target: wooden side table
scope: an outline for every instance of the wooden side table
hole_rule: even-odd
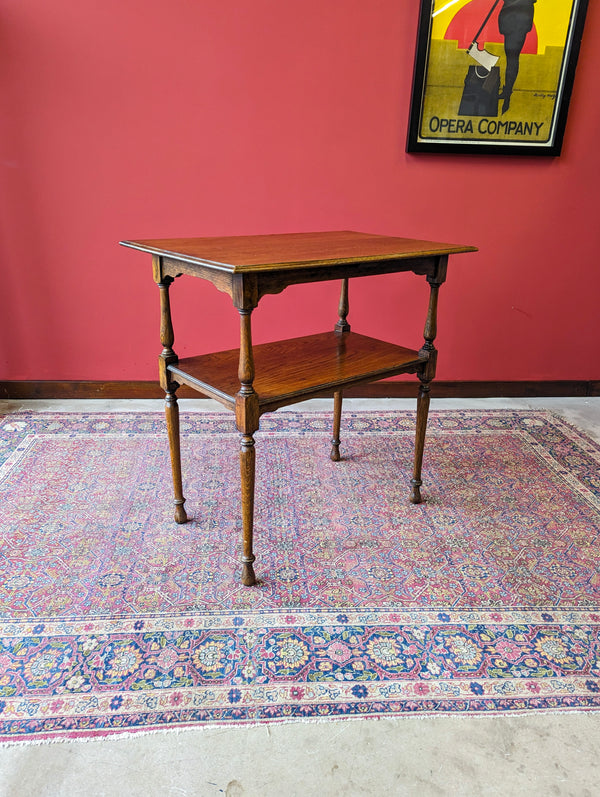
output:
[[[153,274],[160,292],[162,353],[159,358],[160,383],[166,394],[166,413],[174,486],[176,523],[186,523],[180,458],[179,419],[176,390],[184,384],[213,399],[235,412],[236,425],[241,437],[240,465],[243,544],[241,583],[249,586],[255,584],[253,541],[255,466],[255,434],[261,414],[310,398],[334,394],[332,460],[339,460],[339,439],[343,389],[404,373],[416,373],[419,379],[414,465],[410,496],[412,503],[421,503],[421,471],[429,404],[430,384],[435,375],[437,354],[435,346],[438,291],[446,276],[448,255],[477,251],[472,247],[352,232],[323,232],[233,237],[122,241],[122,245],[152,254]],[[426,277],[431,289],[422,347],[417,351],[350,332],[348,320],[348,281],[352,277],[409,271]],[[179,359],[173,350],[174,338],[168,290],[175,278],[185,274],[207,280],[229,295],[240,316],[240,349]],[[331,332],[252,346],[251,316],[263,295],[279,293],[292,284],[342,279],[338,321]]]

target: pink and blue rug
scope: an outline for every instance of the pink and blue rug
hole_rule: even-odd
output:
[[[330,462],[331,415],[287,413],[264,416],[257,438],[256,589],[239,585],[238,437],[230,414],[187,414],[182,417],[183,470],[190,523],[178,527],[172,520],[170,467],[162,413],[77,414],[19,413],[0,417],[0,742],[40,740],[193,726],[339,717],[599,709],[600,696],[600,447],[561,419],[545,412],[443,411],[431,413],[424,467],[424,505],[409,504],[414,413],[345,413],[342,432],[343,462]]]

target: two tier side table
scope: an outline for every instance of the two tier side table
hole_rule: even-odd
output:
[[[246,236],[122,241],[122,245],[151,254],[154,277],[160,292],[161,321],[160,336],[163,349],[159,359],[160,383],[166,394],[166,412],[175,499],[175,522],[184,523],[188,520],[184,505],[180,451],[179,415],[176,391],[183,384],[233,410],[240,437],[242,540],[242,584],[250,586],[255,583],[253,535],[255,472],[255,440],[261,415],[287,405],[320,396],[334,396],[331,460],[340,460],[340,425],[343,391],[350,387],[405,373],[415,373],[419,379],[413,472],[409,501],[421,503],[422,463],[429,406],[430,386],[436,371],[437,351],[435,347],[439,287],[445,282],[449,255],[477,251],[473,247],[346,231]],[[431,288],[421,349],[415,350],[352,332],[347,318],[349,311],[349,280],[363,276],[407,272],[425,277]],[[169,290],[175,278],[184,275],[205,279],[230,297],[240,319],[240,348],[179,359],[175,352]],[[290,285],[341,279],[338,319],[332,331],[259,345],[252,344],[251,315],[264,295],[280,293]]]

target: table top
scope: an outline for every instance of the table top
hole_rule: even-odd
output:
[[[478,251],[475,247],[348,231],[321,232],[242,236],[142,240],[119,242],[124,246],[187,263],[200,264],[210,268],[233,273],[274,272],[288,269],[317,268],[337,265],[395,260],[405,260]]]

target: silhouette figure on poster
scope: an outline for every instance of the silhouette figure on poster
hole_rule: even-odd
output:
[[[496,65],[499,58],[486,50],[485,48],[481,49],[478,41],[493,13],[501,0],[495,0],[493,3],[466,53],[477,62],[477,66],[473,65],[469,66],[458,112],[458,115],[497,116],[498,110],[500,78],[500,69]]]
[[[519,69],[519,59],[527,37],[533,26],[535,0],[495,0],[466,52],[478,63],[469,67],[458,113],[462,115],[498,116],[498,101],[503,99],[502,114],[510,108],[510,100]],[[498,25],[500,33],[504,39],[504,48],[506,60],[504,88],[500,92],[500,69],[496,65],[499,58],[486,50],[481,48],[478,41],[486,26],[501,1],[502,7],[498,16]]]
[[[504,38],[504,47],[506,58],[505,83],[499,98],[503,100],[502,113],[506,112],[510,105],[510,100],[519,69],[519,60],[527,35],[533,27],[535,0],[503,0],[503,6],[499,14],[498,22],[500,32]]]

